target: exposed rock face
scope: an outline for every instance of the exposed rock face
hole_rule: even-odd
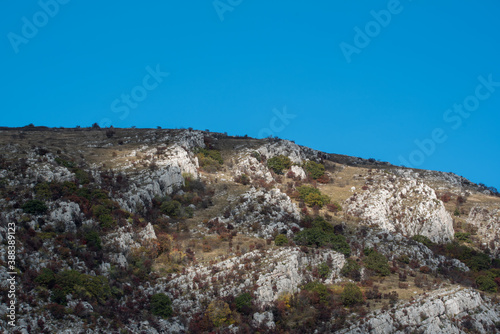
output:
[[[441,255],[436,255],[427,247],[421,243],[406,238],[398,233],[387,233],[386,231],[368,230],[366,237],[358,239],[363,242],[363,244],[357,255],[361,255],[361,249],[368,248],[372,248],[376,247],[378,251],[385,255],[389,261],[397,260],[403,256],[407,256],[409,260],[415,260],[422,266],[426,266],[433,270],[436,270],[441,267],[454,267],[466,272],[470,269],[463,263],[456,259],[451,259]]]
[[[305,282],[306,275],[305,268],[308,266],[316,266],[322,263],[332,262],[332,270],[329,276],[324,282],[332,284],[334,278],[338,277],[339,273],[345,263],[345,259],[343,255],[330,250],[323,250],[318,254],[306,254],[302,252],[297,248],[293,248],[290,250],[286,249],[273,255],[273,257],[262,261],[269,269],[259,277],[257,283],[258,287],[256,293],[260,302],[264,304],[268,304],[275,300],[282,294],[296,292],[298,287]]]
[[[290,238],[293,234],[290,228],[294,227],[300,229],[297,223],[300,218],[300,214],[297,207],[286,194],[277,189],[271,189],[269,192],[264,189],[258,189],[252,188],[233,202],[234,207],[230,212],[230,216],[226,218],[218,217],[222,222],[235,224],[235,227],[246,234],[253,235],[264,238],[272,238],[275,230],[279,231],[285,229]],[[253,225],[258,223],[258,226]]]
[[[291,171],[295,174],[295,176],[302,180],[306,178],[307,178],[307,176],[303,168],[302,168],[298,166],[294,165],[291,167]]]
[[[257,151],[268,159],[276,156],[283,155],[288,156],[293,163],[300,163],[307,158],[299,145],[287,140],[282,140],[274,143],[270,143],[260,147]]]
[[[477,229],[476,233],[483,241],[483,246],[491,251],[492,255],[498,256],[500,253],[500,208],[489,209],[477,205],[476,207],[472,208],[466,221]]]
[[[247,175],[253,179],[263,179],[267,182],[274,181],[271,173],[267,167],[252,156],[245,155],[237,160],[237,164],[233,168],[233,172],[235,176],[239,176],[243,174]]]
[[[254,251],[238,257],[234,257],[210,266],[196,266],[187,268],[186,274],[175,274],[163,284],[158,285],[157,289],[165,292],[172,297],[174,310],[192,313],[199,311],[203,302],[230,295],[236,296],[257,286],[255,293],[257,305],[266,306],[283,294],[298,291],[299,287],[312,277],[312,273],[304,268],[308,266],[314,267],[326,262],[331,268],[330,276],[324,282],[331,283],[334,278],[338,277],[339,273],[345,262],[344,255],[327,249],[322,249],[318,252],[303,253],[298,247],[286,248],[280,250]]]
[[[367,321],[363,323],[356,322],[348,329],[340,331],[340,333],[407,333],[417,331],[421,333],[467,333],[463,329],[469,327],[480,333],[487,333],[496,332],[495,325],[500,319],[500,308],[498,304],[492,303],[489,299],[481,297],[479,293],[471,289],[456,288],[437,290],[428,295],[409,303],[400,303],[388,311],[377,311],[369,315]]]
[[[74,179],[74,174],[67,169],[67,168],[62,166],[58,166],[54,163],[55,164],[35,164],[29,167],[27,171],[28,176],[33,180],[40,182],[49,182],[54,181],[59,182],[70,181]]]
[[[139,205],[143,207],[149,204],[155,196],[162,196],[172,193],[176,188],[180,188],[184,183],[183,173],[188,173],[196,177],[198,176],[197,168],[199,167],[197,158],[180,146],[174,145],[167,150],[164,155],[154,160],[157,170],[146,169],[141,171],[130,179],[130,186],[129,191],[116,200],[129,211],[135,212]]]
[[[50,219],[56,222],[65,224],[65,230],[68,232],[75,232],[76,230],[75,220],[82,220],[80,208],[78,204],[73,202],[59,202],[57,207],[52,210],[50,214]]]
[[[424,235],[434,242],[443,243],[452,240],[454,235],[452,218],[446,210],[442,202],[438,200],[433,189],[423,183],[413,180],[397,178],[389,179],[389,176],[380,176],[376,184],[360,194],[355,194],[345,201],[346,213],[361,218],[365,223],[377,225],[390,232],[399,232],[409,237],[416,235]]]

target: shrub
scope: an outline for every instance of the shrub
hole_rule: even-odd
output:
[[[152,295],[150,304],[151,306],[151,310],[154,315],[160,316],[163,318],[168,318],[172,315],[173,311],[171,305],[171,301],[169,297],[163,293],[158,293],[153,295]]]
[[[288,245],[289,241],[285,234],[280,234],[276,236],[275,241],[275,245],[278,246],[283,246]]]
[[[99,250],[101,249],[101,240],[100,236],[98,232],[94,230],[90,230],[92,231],[88,231],[85,235],[85,240],[87,244],[89,247],[94,249]]]
[[[368,254],[363,261],[366,267],[374,271],[380,275],[382,276],[386,276],[390,275],[390,269],[389,267],[387,258],[382,254],[377,252],[377,251],[372,250]]]
[[[342,304],[349,307],[354,305],[363,303],[363,295],[360,289],[356,284],[352,283],[347,283],[343,290],[341,294],[341,298]]]
[[[339,252],[349,257],[351,251],[349,245],[346,241],[345,237],[341,235],[337,235],[333,233],[326,233],[321,229],[316,227],[312,228],[305,229],[297,234],[293,240],[299,245],[314,247],[330,246],[334,250]]]
[[[330,292],[326,285],[322,284],[322,283],[317,281],[313,281],[306,284],[303,288],[305,290],[309,291],[318,295],[320,302],[325,303],[327,303],[329,298]]]
[[[470,237],[470,233],[462,232],[456,232],[454,236],[456,237],[454,238],[460,241],[467,242],[471,242]]]
[[[220,151],[215,150],[203,149],[200,148],[195,151],[197,153],[196,155],[199,161],[200,167],[206,171],[211,173],[215,172],[220,169],[223,164],[223,160]]]
[[[53,271],[51,269],[47,268],[42,268],[41,273],[35,278],[35,282],[50,289],[54,286],[55,282],[55,275]]]
[[[354,260],[349,258],[346,262],[341,270],[341,274],[349,278],[356,280],[356,281],[360,279],[360,269],[361,269],[358,263]]]
[[[22,208],[25,213],[33,214],[37,215],[44,214],[46,213],[48,209],[47,205],[43,202],[39,200],[28,200],[27,202],[23,204]]]
[[[318,273],[321,278],[326,279],[329,275],[331,270],[330,270],[329,266],[325,263],[321,263],[318,267]]]
[[[217,327],[231,323],[230,314],[231,316],[231,311],[228,304],[220,300],[213,300],[209,305],[207,309],[207,313],[210,320],[216,328]]]
[[[319,190],[320,189],[315,188],[311,186],[302,186],[296,189],[299,193],[299,197],[309,206],[312,207],[316,205],[320,207],[320,208],[329,203],[330,200],[328,196],[324,195],[323,196]]]
[[[42,200],[48,200],[52,199],[52,192],[48,183],[47,182],[43,182],[36,185],[34,189],[37,198],[38,198]]]
[[[167,201],[161,204],[160,209],[163,213],[169,216],[174,217],[180,217],[181,215],[181,211],[182,207],[180,202],[174,200],[172,201]]]
[[[333,212],[337,212],[342,211],[342,207],[338,202],[334,202],[334,203],[327,204],[327,207],[328,211]]]
[[[67,302],[66,295],[61,289],[54,289],[52,290],[51,301],[61,305],[66,305]]]
[[[274,157],[267,160],[267,164],[269,168],[270,168],[277,174],[283,174],[283,170],[289,169],[291,167],[292,163],[289,157],[283,155],[279,155],[279,156]]]
[[[325,168],[323,164],[317,163],[313,161],[307,161],[304,165],[304,169],[305,169],[309,176],[316,180],[324,175],[325,171]]]
[[[422,235],[416,235],[412,237],[412,239],[423,244],[429,248],[433,246],[434,244],[429,238]]]
[[[484,276],[480,276],[476,278],[476,283],[479,289],[483,291],[495,293],[497,292],[497,285],[492,277],[488,275]]]
[[[65,316],[66,312],[64,306],[54,303],[46,306],[47,309],[55,319],[61,319]]]
[[[243,293],[236,297],[235,300],[236,307],[239,312],[247,313],[251,313],[248,311],[250,311],[252,303],[251,304],[252,299],[251,295],[248,293]]]

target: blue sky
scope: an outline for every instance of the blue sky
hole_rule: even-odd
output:
[[[17,2],[6,0],[0,15],[1,126],[41,125],[70,127],[90,125],[95,122],[116,127],[189,127],[256,137],[274,135],[323,151],[383,160],[399,165],[454,172],[477,182],[500,188],[499,166],[500,132],[500,37],[499,2],[491,0],[476,2],[402,0],[360,2],[348,1],[284,2],[226,0],[190,2],[122,1],[110,4],[96,1],[50,0]]]

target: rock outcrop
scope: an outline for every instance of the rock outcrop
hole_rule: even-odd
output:
[[[413,179],[405,179],[382,175],[378,177],[374,184],[370,186],[365,191],[353,195],[345,201],[346,214],[361,218],[364,223],[376,225],[390,232],[398,232],[406,236],[423,235],[435,242],[444,243],[453,239],[454,234],[452,218],[436,195],[433,189],[423,183]]]
[[[500,208],[492,208],[488,209],[481,206],[474,206],[471,210],[467,219],[467,223],[473,226],[476,230],[476,234],[483,242],[482,244],[485,249],[489,249],[494,256],[498,256],[500,253]]]
[[[496,324],[500,319],[500,308],[498,304],[493,302],[488,297],[483,297],[475,290],[455,287],[434,291],[426,296],[420,297],[408,303],[399,303],[387,311],[380,310],[368,315],[366,320],[362,323],[358,321],[353,321],[353,325],[348,329],[339,331],[342,333],[374,333],[378,334],[393,333],[409,333],[413,332],[426,333],[469,333],[473,331],[477,333],[488,333],[497,332]]]

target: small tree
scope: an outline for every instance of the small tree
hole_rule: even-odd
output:
[[[238,311],[247,314],[245,313],[250,313],[252,297],[249,293],[243,293],[235,298],[235,301],[236,307]]]
[[[151,298],[151,304],[150,302],[152,314],[160,316],[163,318],[167,318],[171,316],[173,312],[173,311],[171,307],[171,301],[169,297],[163,293],[157,293],[159,294],[154,294]]]
[[[231,314],[231,311],[228,304],[220,300],[213,300],[209,305],[207,309],[207,313],[210,320],[216,328],[225,324],[229,324],[231,320],[230,318]]]
[[[307,161],[304,165],[304,169],[305,169],[309,176],[316,180],[323,176],[325,172],[325,168],[323,164],[317,163],[313,161]]]
[[[321,278],[326,279],[329,275],[331,271],[329,267],[326,263],[321,263],[318,267],[318,273]]]
[[[386,276],[390,275],[390,269],[389,267],[387,258],[382,254],[377,252],[378,251],[370,250],[368,255],[363,261],[365,265],[368,269],[374,270],[377,273],[382,276]]]
[[[44,214],[47,212],[48,208],[45,204],[45,203],[39,200],[28,200],[27,202],[23,204],[22,208],[25,213],[28,213],[37,215]]]
[[[349,307],[354,305],[363,303],[363,295],[360,289],[356,284],[352,283],[347,283],[342,293],[341,294],[341,300],[343,304],[344,305]]]
[[[276,174],[283,174],[283,170],[289,169],[291,167],[292,163],[289,157],[283,155],[279,155],[279,156],[274,157],[267,160],[268,167],[272,169]]]
[[[283,246],[288,245],[289,241],[285,234],[279,234],[275,239],[275,245],[278,246]]]
[[[357,281],[360,279],[360,267],[358,263],[355,260],[351,259],[347,259],[347,260],[341,271],[341,274]]]

